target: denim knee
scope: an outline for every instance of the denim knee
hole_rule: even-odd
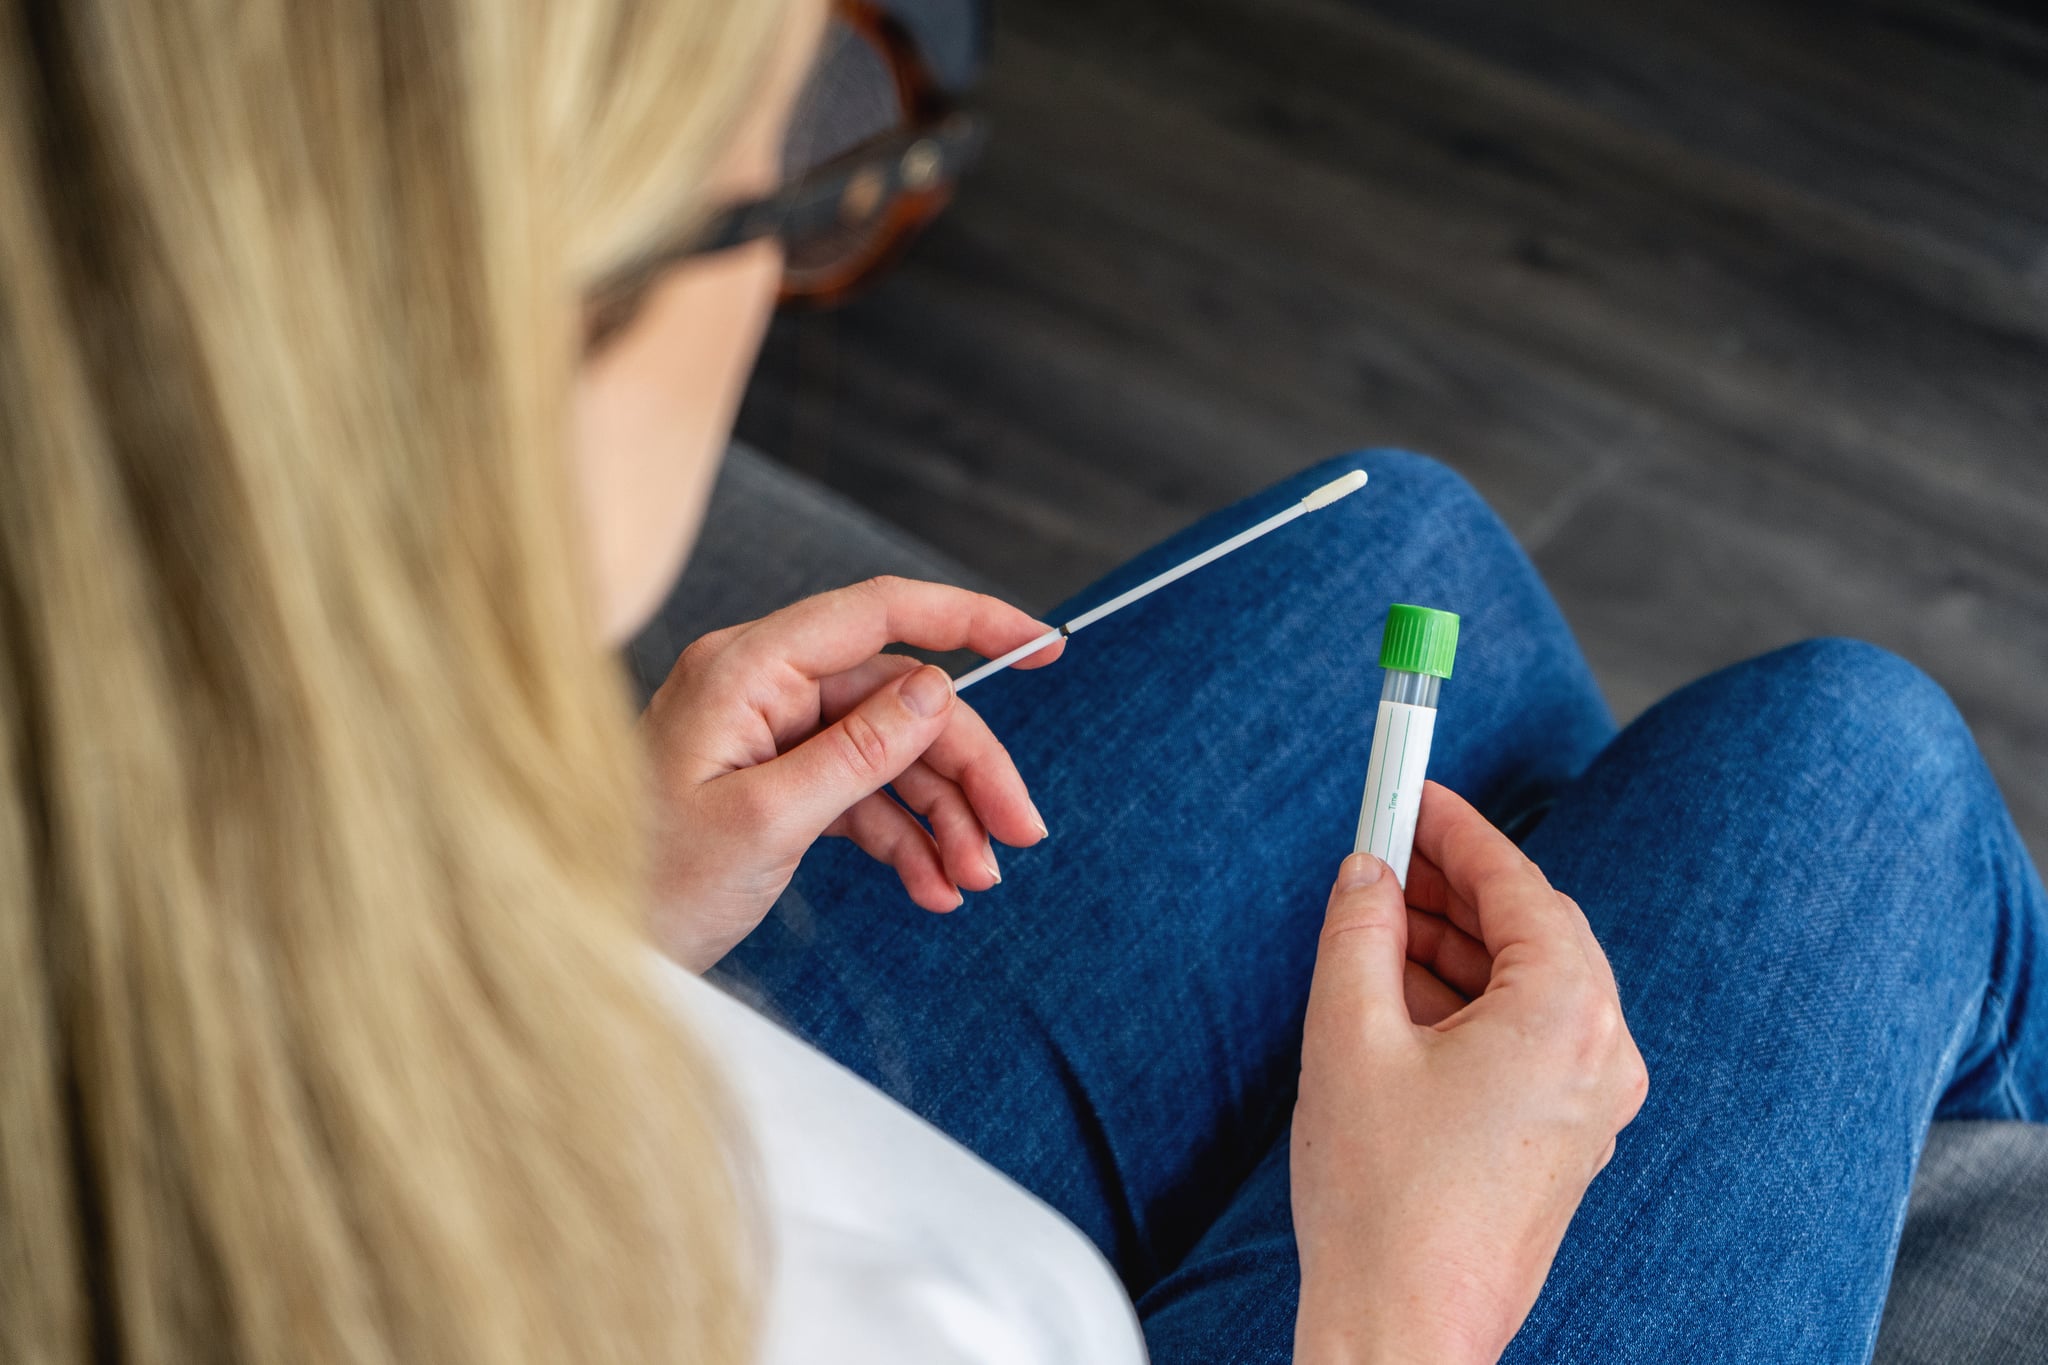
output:
[[[1983,876],[1986,838],[2003,817],[1999,797],[1967,726],[1939,685],[1916,667],[1882,648],[1851,640],[1819,639],[1787,647],[1715,674],[1678,694],[1648,716],[1662,763],[1691,776],[1695,814],[1712,822],[1728,845],[1762,859],[1795,862],[1820,881],[1853,884],[1874,861],[1921,869],[1916,875]]]
[[[1873,781],[1905,785],[1946,785],[1983,767],[1972,735],[1944,689],[1916,666],[1881,647],[1850,639],[1823,638],[1788,646],[1736,668],[1752,674],[1767,718],[1777,727],[1781,758],[1790,760],[1802,754],[1828,771],[1852,769]]]
[[[1718,831],[1718,842],[1752,856],[1795,857],[1812,871],[1844,859],[1921,857],[1945,863],[1974,856],[1984,827],[2001,814],[1998,797],[1969,730],[1942,689],[1917,668],[1884,649],[1847,639],[1820,639],[1790,646],[1710,675],[1664,700],[1628,729],[1614,760],[1629,782],[1683,793],[1680,803],[1695,823]]]
[[[1364,468],[1372,478],[1365,495],[1384,500],[1412,525],[1437,527],[1470,535],[1513,539],[1501,520],[1475,488],[1451,467],[1431,457],[1398,448],[1365,448],[1321,462],[1310,472],[1309,487],[1317,486],[1352,468]]]
[[[1319,546],[1378,578],[1424,577],[1453,591],[1462,602],[1429,603],[1456,610],[1475,601],[1497,597],[1504,578],[1520,593],[1534,588],[1537,576],[1510,531],[1472,485],[1452,468],[1430,457],[1399,449],[1369,448],[1326,459],[1288,480],[1288,491],[1300,496],[1351,470],[1363,468],[1371,480],[1357,496],[1371,538],[1361,543],[1347,528],[1359,523],[1346,518],[1319,519],[1315,536]]]
[[[1376,688],[1379,623],[1390,603],[1407,602],[1458,613],[1463,623],[1455,679],[1447,689],[1433,773],[1519,837],[1534,824],[1559,786],[1582,771],[1613,734],[1613,720],[1563,616],[1511,531],[1468,481],[1439,461],[1403,450],[1369,449],[1326,462],[1303,476],[1303,493],[1349,468],[1364,468],[1371,477],[1366,489],[1325,515],[1303,539],[1303,562],[1322,582],[1335,619],[1354,619],[1347,606],[1362,605],[1371,613],[1367,633],[1333,656],[1333,665],[1359,669]]]

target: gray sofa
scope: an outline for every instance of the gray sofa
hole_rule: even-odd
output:
[[[1875,1358],[1889,1365],[2048,1361],[2048,1126],[1976,1122],[1935,1124],[1918,1174]],[[723,469],[699,547],[661,612],[628,650],[628,663],[644,695],[658,685],[684,644],[712,629],[760,616],[805,595],[883,572],[991,588],[966,569],[815,484],[744,448],[736,448]]]

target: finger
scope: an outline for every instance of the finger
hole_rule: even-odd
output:
[[[992,658],[1047,632],[1048,626],[997,598],[946,585],[885,577],[813,596],[753,623],[731,648],[782,661],[808,677],[820,678],[856,667],[891,642],[939,651],[966,648]],[[1063,640],[1017,665],[1026,668],[1044,666],[1060,656]]]
[[[930,746],[944,728],[955,703],[949,678],[937,667],[922,666],[869,696],[845,715],[779,757],[718,779],[739,788],[760,822],[773,825],[784,838],[808,843],[853,806],[895,779]]]
[[[828,723],[835,721],[890,681],[915,671],[922,662],[908,655],[880,653],[848,670],[818,680],[821,721]]]
[[[1030,846],[1047,836],[1047,828],[1012,757],[975,709],[964,701],[957,704],[944,729],[923,755],[923,763],[961,789],[981,825],[996,838],[1013,847]]]
[[[1543,954],[1566,948],[1578,953],[1573,927],[1545,878],[1519,849],[1458,795],[1434,782],[1425,782],[1414,845],[1442,875],[1452,898],[1461,898],[1477,912],[1479,935],[1490,954],[1497,955],[1510,944],[1524,944]]]
[[[939,851],[931,836],[909,812],[884,793],[877,793],[851,806],[825,833],[849,839],[870,856],[896,870],[912,900],[923,908],[942,913],[957,908],[964,900],[942,865]]]
[[[1567,909],[1575,925],[1581,932],[1581,945],[1590,965],[1609,992],[1619,999],[1618,984],[1607,956],[1582,908],[1574,898],[1558,892],[1560,900]]]
[[[1477,939],[1481,934],[1477,911],[1462,898],[1450,890],[1441,871],[1420,854],[1413,856],[1406,888],[1408,902],[1412,908],[1447,919],[1467,935]]]
[[[1483,994],[1491,975],[1493,963],[1483,944],[1446,919],[1411,908],[1408,912],[1408,958],[1469,1000]]]
[[[1618,1126],[1625,1127],[1636,1119],[1647,1099],[1650,1082],[1648,1070],[1633,1037],[1629,1036],[1625,1042],[1620,1063],[1622,1070],[1620,1081],[1621,1102]]]
[[[1307,1005],[1307,1049],[1320,1039],[1341,1039],[1356,1032],[1361,1022],[1367,1030],[1392,1038],[1411,1027],[1405,996],[1407,916],[1400,886],[1385,863],[1368,853],[1355,853],[1344,860],[1328,903]]]
[[[1465,899],[1450,887],[1442,872],[1418,853],[1413,859],[1407,885],[1408,899],[1412,908],[1447,921],[1484,951],[1479,914]],[[1604,953],[1577,903],[1569,897],[1553,891],[1558,896],[1575,931],[1572,935],[1588,964],[1598,977],[1613,988],[1614,980]],[[1411,940],[1416,936],[1411,926]]]
[[[1046,826],[1010,753],[970,704],[958,702],[944,728],[920,761],[964,793],[982,830],[1014,847],[1030,846],[1047,836]],[[820,681],[824,721],[831,722],[889,680],[920,666],[908,656],[883,654],[845,672]]]
[[[1450,887],[1442,871],[1418,849],[1412,852],[1410,870],[1405,886],[1407,900],[1411,906],[1444,915],[1460,899]]]
[[[1413,1023],[1425,1027],[1432,1026],[1449,1017],[1469,1003],[1466,998],[1411,958],[1405,965],[1403,982],[1406,1008]]]
[[[990,845],[988,833],[958,786],[933,771],[924,760],[912,763],[891,785],[903,804],[924,817],[936,841],[948,876],[961,888],[983,891],[1001,881],[1000,869]]]
[[[969,703],[957,702],[946,726],[920,761],[964,792],[982,831],[1014,847],[1030,846],[1047,836],[1046,825],[1008,751]],[[883,654],[820,682],[823,720],[831,723],[889,681],[921,666],[910,656]]]

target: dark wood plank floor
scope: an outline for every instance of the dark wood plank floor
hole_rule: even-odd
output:
[[[1043,606],[1192,518],[1330,452],[1366,444],[1403,444],[1447,459],[1492,500],[1538,560],[1623,717],[1712,667],[1809,634],[1855,634],[1899,650],[1944,681],[1969,717],[2036,852],[2048,855],[2048,24],[2027,4],[1926,0],[1003,0],[987,100],[995,141],[951,213],[884,286],[841,313],[778,321],[742,420],[742,433]]]

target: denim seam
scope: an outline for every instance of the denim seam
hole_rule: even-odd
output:
[[[2032,1116],[2014,1080],[2016,1068],[2011,1035],[2011,1017],[2007,1000],[1994,982],[1986,986],[1985,1003],[1997,1012],[1994,1036],[1994,1052],[1998,1069],[1998,1083],[1996,1089],[2006,1100],[2010,1115],[2024,1121],[2032,1121]]]

